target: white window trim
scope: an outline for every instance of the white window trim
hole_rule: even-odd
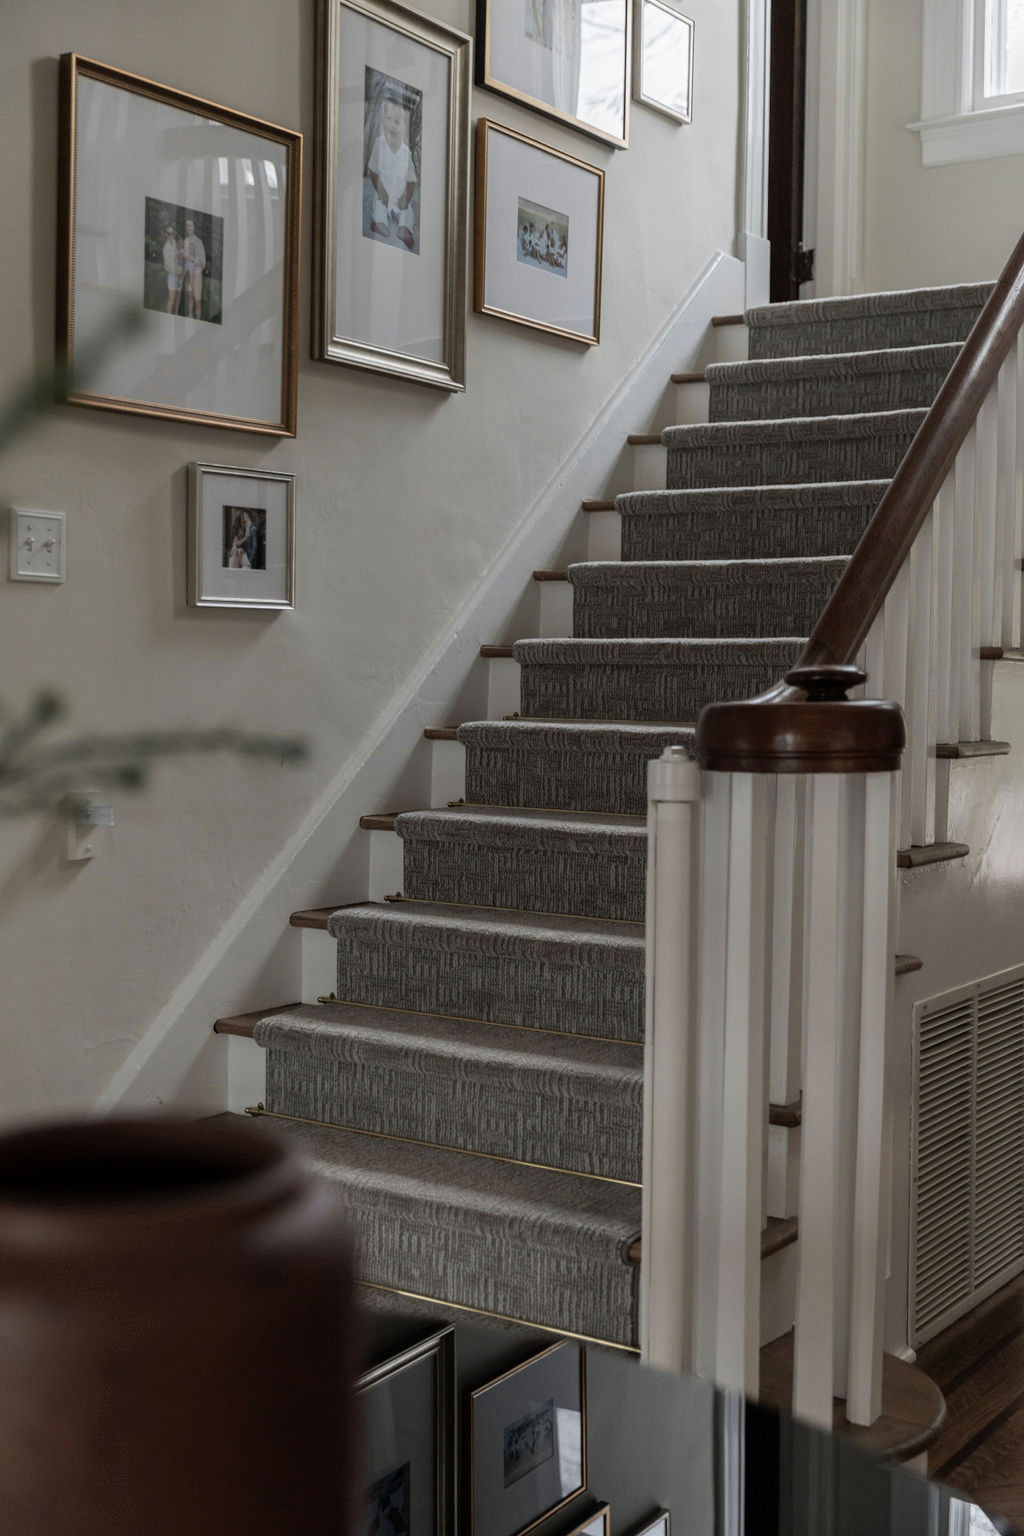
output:
[[[975,7],[974,0],[924,0],[924,17],[921,120],[907,126],[921,136],[922,163],[927,167],[1024,153],[1024,100],[1003,98],[975,110]]]

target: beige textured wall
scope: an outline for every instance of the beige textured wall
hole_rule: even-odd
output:
[[[1024,157],[1018,155],[927,169],[922,165],[919,136],[905,127],[921,117],[922,0],[868,0],[868,62],[867,67],[864,286],[867,291],[983,280],[997,277],[1024,227]]]
[[[4,582],[0,598],[1,695],[8,709],[23,703],[37,684],[57,683],[69,697],[76,726],[91,730],[224,722],[313,736],[318,755],[308,768],[249,770],[219,759],[162,768],[144,798],[120,798],[110,851],[88,865],[62,863],[57,825],[46,816],[0,827],[0,1117],[90,1105],[345,759],[389,710],[389,704],[631,364],[640,356],[715,249],[732,250],[736,219],[739,98],[739,3],[691,0],[697,35],[695,123],[684,130],[634,106],[631,150],[618,154],[485,92],[475,93],[474,116],[491,115],[608,169],[603,345],[586,350],[481,316],[469,320],[469,393],[455,398],[308,360],[313,77],[313,0],[184,0],[174,5],[118,0],[0,0],[4,255],[0,278],[0,395],[52,357],[58,54],[70,49],[303,130],[306,140],[298,440],[273,442],[224,431],[66,407],[35,429],[0,461],[0,508],[15,502],[67,511],[68,579],[59,589]],[[298,473],[298,611],[257,617],[185,607],[184,532],[186,465],[194,458],[291,470]],[[446,22],[472,30],[473,0],[434,0],[423,7]]]

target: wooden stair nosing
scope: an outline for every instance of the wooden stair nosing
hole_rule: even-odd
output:
[[[425,739],[430,740],[456,741],[458,727],[453,726],[451,727],[441,727],[425,728],[423,733]]]
[[[480,648],[480,657],[486,659],[514,659],[514,647],[510,645],[490,644],[483,644]]]
[[[870,1426],[851,1425],[846,1419],[842,1399],[834,1399],[833,1433],[841,1435],[862,1450],[887,1462],[903,1462],[915,1458],[936,1442],[946,1418],[945,1398],[937,1385],[919,1368],[886,1353],[883,1360],[882,1415]],[[760,1350],[760,1403],[787,1415],[791,1411],[794,1344],[794,1337],[791,1331]]]
[[[302,1003],[291,1002],[269,1007],[238,1015],[217,1019],[214,1024],[214,1033],[233,1036],[252,1038],[256,1024],[263,1018],[271,1014],[287,1013],[301,1007]]]
[[[588,513],[592,513],[616,510],[616,503],[614,499],[587,499],[582,501],[581,506],[582,511]]]
[[[535,569],[532,574],[534,581],[541,582],[568,582],[568,571],[564,569],[557,569]]]
[[[951,743],[939,743],[936,747],[936,755],[938,759],[954,760],[1006,755],[1012,750],[1010,742],[991,740],[976,740]]]
[[[713,316],[711,322],[712,327],[718,327],[734,325],[746,325],[745,317],[742,313],[729,315]]]
[[[679,384],[702,383],[706,382],[706,375],[704,371],[698,371],[694,372],[676,372],[671,375],[671,380],[673,384]]]
[[[396,818],[399,812],[393,811],[389,812],[365,815],[361,817],[359,823],[360,829],[370,831],[394,831]]]
[[[777,1218],[769,1217],[761,1235],[761,1259],[763,1260],[797,1241],[798,1235],[798,1222],[796,1217],[786,1218]],[[635,1238],[628,1248],[627,1257],[631,1263],[640,1263],[642,1256],[642,1236]]]
[[[923,962],[919,956],[908,954],[896,954],[895,973],[897,977],[922,970]]]
[[[630,433],[627,438],[627,442],[629,446],[660,446],[662,443],[662,438],[660,433]]]
[[[902,869],[924,867],[939,863],[955,861],[966,857],[970,852],[969,846],[963,843],[949,842],[920,846],[913,846],[897,851],[897,866]]]

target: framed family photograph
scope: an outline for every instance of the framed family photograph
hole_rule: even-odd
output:
[[[319,0],[313,356],[450,390],[465,388],[468,185],[472,40],[465,35],[387,0]]]
[[[454,1329],[450,1326],[427,1337],[364,1375],[357,1385],[363,1415],[366,1483],[364,1528],[367,1536],[455,1536],[455,1417],[456,1401]]]
[[[581,1344],[565,1339],[470,1395],[470,1485],[469,1536],[521,1536],[586,1489],[586,1405],[585,1354]]]
[[[694,22],[664,0],[635,0],[636,10],[635,73],[634,98],[680,124],[692,122],[693,58]]]
[[[290,474],[196,462],[189,466],[188,552],[188,602],[190,606],[260,609],[294,609],[295,563],[295,477]]]
[[[302,135],[72,53],[61,58],[60,204],[58,226],[58,349],[70,367],[69,401],[95,407],[277,435],[296,435],[297,307]]]
[[[635,0],[477,0],[477,83],[617,147],[627,148],[629,128],[629,90],[632,29],[631,12]]]
[[[475,310],[593,345],[599,342],[603,237],[604,171],[483,118],[478,122],[476,211]]]

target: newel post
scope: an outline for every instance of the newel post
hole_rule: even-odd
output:
[[[697,1163],[698,1209],[718,1212],[698,1233],[697,1368],[730,1386],[756,1391],[760,1280],[753,1203],[766,1137],[771,1033],[796,1029],[795,1058],[802,1061],[803,1101],[799,1182],[793,1412],[830,1429],[834,1397],[845,1398],[848,1420],[868,1424],[880,1414],[890,1135],[886,1101],[886,1028],[894,974],[897,775],[906,738],[902,713],[896,704],[845,697],[866,678],[855,666],[798,666],[785,679],[790,686],[756,700],[708,705],[698,722],[697,753],[703,773],[703,886],[700,945],[702,1126]],[[784,954],[789,992],[772,969],[775,952]],[[802,859],[801,878],[784,877],[787,859]],[[805,782],[799,801],[787,789],[793,774]],[[762,1198],[756,1214],[758,1238],[766,1207]],[[795,803],[800,834],[793,836]]]

